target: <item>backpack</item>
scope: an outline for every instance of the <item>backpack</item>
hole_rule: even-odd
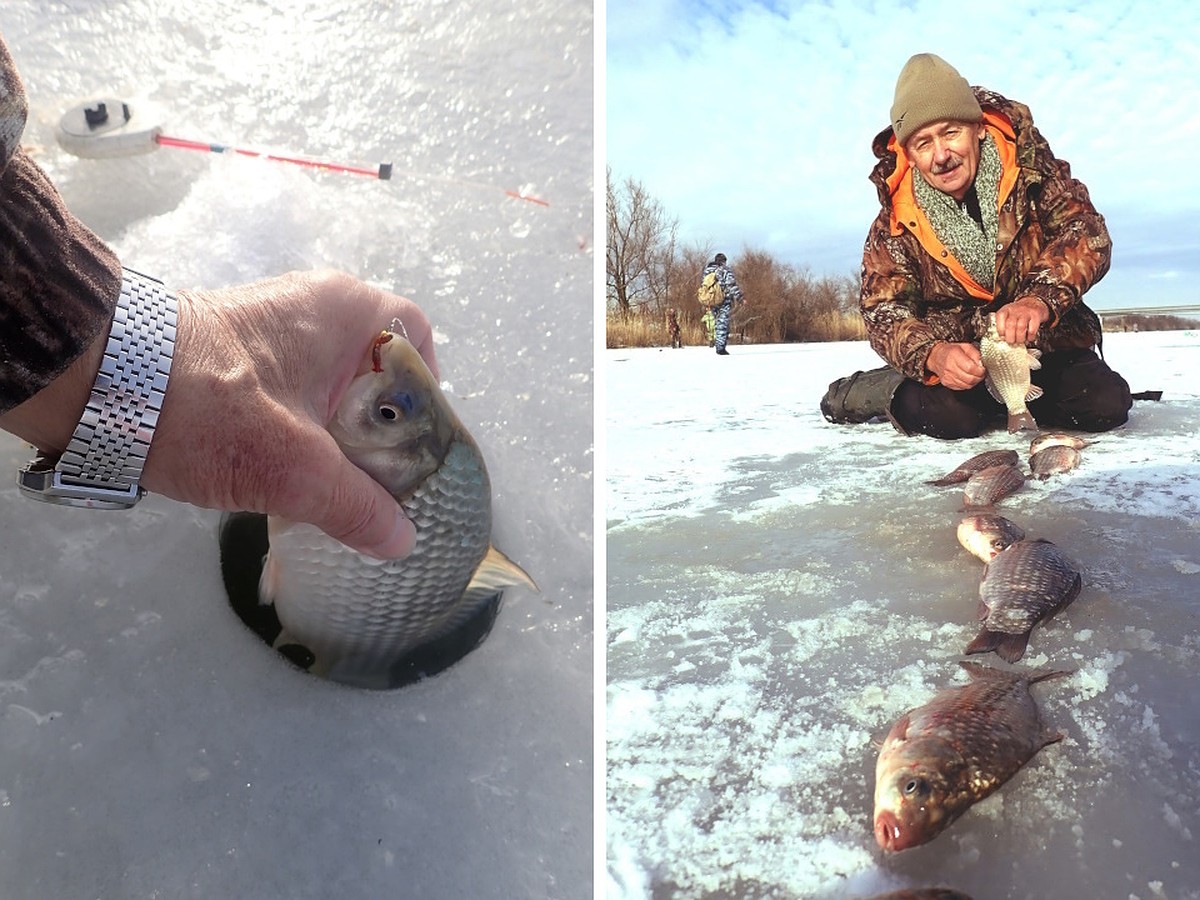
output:
[[[701,305],[709,308],[720,306],[724,299],[724,290],[718,278],[716,269],[704,275],[697,293],[698,300]]]

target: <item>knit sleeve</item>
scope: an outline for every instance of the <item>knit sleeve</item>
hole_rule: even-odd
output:
[[[4,163],[0,176],[0,414],[26,401],[61,374],[108,328],[120,289],[122,267],[111,249],[68,211],[46,175],[19,146],[27,109],[25,94],[8,48],[0,41],[0,162]]]

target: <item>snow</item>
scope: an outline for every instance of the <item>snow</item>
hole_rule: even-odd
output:
[[[89,897],[430,898],[592,897],[593,872],[592,204],[593,200],[591,5],[551,0],[515,5],[442,2],[247,4],[223,0],[133,3],[5,4],[2,28],[29,90],[32,115],[24,138],[76,213],[116,247],[125,263],[181,287],[216,287],[315,266],[339,267],[418,301],[434,323],[440,367],[453,405],[485,451],[494,487],[495,543],[534,576],[542,591],[510,590],[492,633],[476,651],[433,679],[392,692],[357,691],[298,672],[257,639],[227,607],[218,564],[218,515],[152,496],[126,514],[60,509],[20,500],[10,479],[0,489],[0,878],[5,898]],[[166,134],[366,164],[392,160],[398,175],[388,182],[233,157],[166,149],[118,160],[78,160],[56,147],[53,128],[67,107],[96,94],[149,98],[167,111]],[[11,472],[32,455],[19,441],[0,435],[0,466]],[[503,190],[522,189],[550,201],[549,208],[508,198]]]
[[[1016,448],[1027,460],[1029,437],[998,432],[958,443],[899,435],[888,423],[838,427],[823,421],[817,402],[836,377],[882,364],[865,343],[733,346],[725,359],[706,348],[606,350],[607,686],[607,897],[852,898],[908,886],[949,885],[977,897],[1136,896],[1200,897],[1200,860],[1193,841],[1200,825],[1200,714],[1195,701],[1200,583],[1200,391],[1195,378],[1200,332],[1108,334],[1105,357],[1138,391],[1162,389],[1161,402],[1137,401],[1125,428],[1090,437],[1077,470],[1027,485],[998,505],[1032,536],[1051,539],[1082,568],[1084,588],[1073,606],[1034,631],[1023,666],[1073,669],[1072,677],[1034,686],[1046,725],[1067,737],[1041,751],[1017,776],[928,845],[885,858],[875,845],[871,825],[875,746],[901,713],[928,700],[938,688],[966,679],[956,663],[973,635],[982,565],[956,543],[962,490],[924,485],[982,450]]]

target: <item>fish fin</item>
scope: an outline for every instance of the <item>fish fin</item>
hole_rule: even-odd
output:
[[[258,587],[258,601],[260,606],[269,606],[274,605],[276,595],[280,587],[278,566],[269,550],[264,556]]]
[[[1029,631],[1015,634],[1002,634],[998,643],[994,648],[998,656],[1010,663],[1015,663],[1022,658],[1026,650],[1029,637]]]
[[[1041,369],[1041,364],[1040,360],[1042,353],[1040,349],[1029,347],[1031,348],[1027,348],[1028,358],[1028,365],[1031,370]]]
[[[985,601],[981,599],[979,602],[976,615],[978,620],[985,620],[990,610]],[[986,577],[986,568],[985,570],[985,579]]]
[[[1047,669],[1037,671],[1028,676],[1028,680],[1031,685],[1047,680],[1063,677],[1067,677],[1074,674],[1074,670],[1060,670]]]
[[[1038,748],[1039,750],[1044,747],[1057,742],[1062,741],[1065,737],[1064,733],[1060,731],[1045,731],[1040,738],[1041,742]]]
[[[1077,573],[1071,588],[1069,589],[1066,597],[1059,609],[1063,609],[1076,599],[1081,592],[1082,584],[1082,580],[1081,575]]]
[[[986,653],[995,650],[1005,636],[1003,633],[990,631],[986,628],[982,628],[977,636],[969,643],[964,652],[968,654]]]
[[[969,477],[969,473],[961,473],[955,472],[934,480],[926,481],[926,485],[939,486],[946,486],[959,483],[966,481]]]
[[[1025,396],[1025,401],[1028,402],[1042,397],[1044,392],[1040,386],[1031,384],[1029,390]]]
[[[985,385],[988,392],[997,402],[1001,403],[1005,402],[994,382],[994,381],[990,373],[988,373],[985,378]]]
[[[259,604],[266,606],[273,605],[276,597],[281,587],[281,571],[278,564],[274,560],[269,549],[271,542],[276,539],[296,523],[280,517],[267,516],[267,534],[268,550],[263,559],[263,563],[259,581]]]
[[[536,592],[541,591],[531,577],[518,565],[493,546],[489,545],[488,551],[477,567],[467,588],[469,593],[493,594],[507,586],[523,585]]]
[[[1039,428],[1032,415],[1027,410],[1020,413],[1009,413],[1008,422],[1008,432],[1013,433],[1024,431],[1035,431]]]
[[[910,715],[907,711],[903,716],[894,723],[888,731],[884,739],[877,745],[880,747],[889,740],[903,741],[907,739],[907,731],[910,724]],[[873,742],[877,739],[873,738]]]

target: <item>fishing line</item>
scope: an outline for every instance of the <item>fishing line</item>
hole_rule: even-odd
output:
[[[133,107],[123,100],[107,97],[86,101],[71,108],[61,118],[57,132],[58,143],[69,153],[84,158],[116,158],[150,152],[165,147],[218,154],[230,154],[346,174],[363,176],[387,181],[395,174],[402,174],[412,179],[434,181],[460,186],[502,191],[508,197],[546,207],[550,205],[547,201],[524,191],[502,188],[488,183],[395,169],[389,161],[370,168],[328,160],[165,135],[152,106]]]

